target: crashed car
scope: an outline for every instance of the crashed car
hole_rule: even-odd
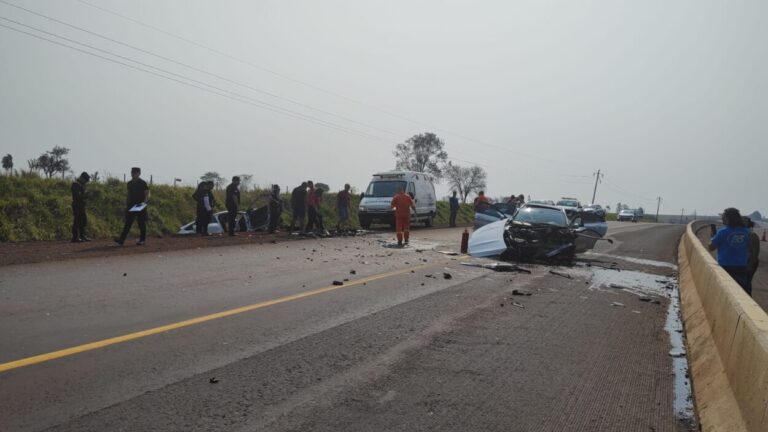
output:
[[[481,227],[499,220],[510,218],[512,217],[516,209],[516,204],[500,203],[494,203],[475,210],[474,227],[475,230]]]
[[[267,228],[269,221],[269,214],[267,205],[259,208],[246,211],[239,211],[236,220],[237,232],[256,231],[263,230]],[[226,232],[228,216],[228,212],[222,211],[214,214],[208,226],[208,234],[220,234]],[[196,222],[192,221],[182,226],[176,234],[179,235],[193,235],[197,233],[196,228]]]
[[[607,231],[607,224],[596,212],[576,211],[571,218],[562,207],[536,204],[526,204],[516,211],[512,218],[500,220],[486,225],[474,232],[469,240],[468,251],[471,256],[480,257],[500,256],[502,260],[517,261],[541,261],[571,263],[575,254],[594,248],[597,241],[601,240]]]

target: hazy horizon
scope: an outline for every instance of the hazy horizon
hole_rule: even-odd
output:
[[[334,190],[348,182],[363,190],[373,172],[394,169],[393,147],[416,133],[433,132],[443,139],[454,164],[481,164],[488,171],[488,196],[523,194],[539,200],[571,196],[590,202],[597,169],[606,174],[595,201],[613,207],[620,202],[655,213],[657,196],[662,196],[662,214],[715,214],[730,206],[767,214],[768,199],[761,189],[768,183],[767,163],[760,151],[766,148],[768,68],[765,52],[768,30],[762,23],[768,4],[757,1],[729,4],[698,2],[619,4],[612,2],[354,2],[338,1],[256,2],[67,0],[41,1],[3,0],[0,5],[0,26],[0,40],[0,154],[12,153],[17,168],[27,169],[26,161],[57,145],[69,147],[72,171],[98,171],[120,177],[136,165],[157,182],[170,183],[177,176],[187,185],[209,170],[225,176],[253,174],[256,185],[294,186],[306,178],[326,183]],[[449,192],[443,183],[437,195]]]

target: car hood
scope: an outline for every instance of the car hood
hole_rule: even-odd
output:
[[[486,257],[499,255],[508,248],[504,240],[504,231],[508,220],[504,219],[486,225],[474,231],[469,240],[468,247],[468,252],[471,256],[480,257]]]

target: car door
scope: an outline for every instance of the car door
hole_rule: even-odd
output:
[[[598,240],[604,237],[607,232],[607,224],[604,219],[594,212],[580,212],[573,220],[573,224],[577,229],[578,236],[575,242],[575,250],[578,253],[593,249]]]

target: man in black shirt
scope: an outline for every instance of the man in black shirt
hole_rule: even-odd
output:
[[[268,232],[273,233],[277,232],[281,216],[282,210],[282,200],[280,196],[280,189],[278,185],[273,185],[269,200],[268,206],[269,212],[269,219]]]
[[[228,214],[228,226],[229,236],[236,236],[235,229],[236,218],[238,214],[240,202],[240,193],[239,189],[240,179],[238,176],[234,176],[230,185],[227,186],[226,191],[226,201],[225,203]]]
[[[136,245],[144,245],[146,240],[146,233],[147,211],[146,205],[150,196],[149,188],[146,182],[140,178],[141,172],[140,168],[135,167],[130,170],[132,179],[127,184],[127,196],[124,228],[121,234],[115,241],[118,245],[123,245],[135,219],[137,219],[140,231],[140,238]],[[131,211],[132,208],[142,203],[145,207],[139,211]]]
[[[72,232],[72,242],[77,243],[91,240],[86,235],[85,229],[87,224],[86,205],[86,201],[88,194],[84,186],[90,181],[90,175],[86,172],[82,172],[81,174],[71,186],[73,219]]]
[[[304,181],[300,186],[294,188],[291,194],[291,199],[292,219],[290,231],[294,231],[297,220],[300,232],[304,232],[304,224],[307,208],[307,189],[308,183]]]

